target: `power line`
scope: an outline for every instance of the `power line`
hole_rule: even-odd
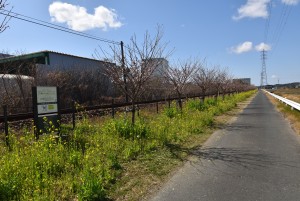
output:
[[[271,0],[268,4],[268,11],[269,15],[266,21],[265,26],[264,42],[267,43],[268,39],[270,25],[272,14],[273,1]]]
[[[282,7],[281,12],[279,16],[278,20],[275,20],[274,18],[274,14],[272,10],[273,8],[273,0],[271,0],[268,4],[268,8],[269,16],[266,20],[265,26],[264,39],[264,43],[268,43],[272,44],[273,48],[272,47],[272,52],[271,56],[273,54],[278,44],[282,34],[286,26],[287,22],[292,10],[292,7],[286,4]],[[274,27],[272,33],[271,31],[272,26],[271,25],[275,25],[273,27]],[[271,24],[271,20],[273,22],[272,24]],[[278,21],[276,22],[278,23],[274,23],[275,21]]]
[[[53,29],[64,32],[79,36],[95,40],[99,41],[116,45],[120,45],[120,42],[118,42],[111,40],[106,39],[97,37],[90,34],[88,34],[70,29],[62,26],[47,22],[34,18],[21,14],[14,12],[9,11],[4,9],[1,9],[7,13],[1,12],[0,13],[2,15],[4,15],[13,18],[28,22],[34,24],[42,26]]]
[[[274,47],[272,53],[273,55],[273,53],[276,49],[283,32],[286,26],[287,22],[292,10],[292,7],[288,7],[287,4],[285,8],[282,12],[281,18],[277,28],[277,34],[275,31],[274,35],[274,39],[273,44],[274,42]]]
[[[90,34],[85,33],[73,30],[69,28],[58,25],[51,23],[41,20],[31,17],[21,14],[14,12],[11,11],[10,13],[20,16],[33,20],[43,23],[56,27],[57,27],[68,30],[74,32],[81,34],[87,35],[92,37],[96,37],[97,36],[94,36]],[[101,39],[105,42],[108,41],[108,42],[112,41],[110,42],[116,42],[111,40],[106,39]],[[8,10],[3,9],[4,11],[9,12]],[[100,39],[102,38],[97,37]]]
[[[121,45],[121,42],[119,42],[107,39],[102,38],[89,34],[78,31],[73,30],[69,28],[58,25],[41,20],[31,17],[18,13],[3,9],[1,10],[7,12],[7,13],[0,12],[1,15],[3,15],[14,18],[31,23],[42,26],[60,31],[87,38],[103,42],[108,43],[115,45]],[[132,50],[129,46],[124,44],[124,48],[131,50]],[[13,14],[15,15],[10,15]],[[20,16],[22,17],[17,17]]]
[[[31,23],[37,25],[49,28],[67,33],[83,37],[90,39],[99,41],[115,45],[120,46],[122,41],[119,42],[107,39],[102,38],[89,34],[78,31],[73,30],[69,28],[58,25],[51,23],[38,19],[31,17],[18,13],[3,9],[0,10],[1,11],[0,14],[23,21]],[[123,47],[131,51],[136,52],[136,50],[132,49],[130,46],[126,45],[123,42]]]
[[[288,7],[289,6],[285,5],[284,6],[281,10],[281,11],[278,21],[277,25],[274,29],[274,31],[272,37],[272,42],[276,41],[277,38],[279,34],[279,32],[282,28],[282,25],[284,21],[287,11]]]

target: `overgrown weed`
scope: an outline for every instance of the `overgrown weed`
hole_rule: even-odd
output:
[[[84,117],[77,125],[74,131],[68,126],[60,130],[68,137],[68,141],[61,140],[53,133],[41,136],[36,142],[32,133],[25,129],[22,136],[17,138],[13,131],[10,131],[10,149],[6,148],[4,143],[1,144],[0,153],[0,200],[105,200],[116,195],[114,192],[120,192],[116,187],[123,183],[124,173],[128,164],[137,163],[137,168],[146,165],[142,172],[154,174],[158,177],[167,173],[177,162],[167,162],[171,157],[179,161],[188,155],[188,151],[183,148],[187,142],[197,136],[205,135],[205,130],[214,125],[214,116],[218,115],[235,107],[236,103],[245,99],[252,95],[252,91],[216,100],[208,98],[203,104],[198,100],[190,100],[186,102],[182,112],[177,108],[176,103],[172,103],[170,109],[166,106],[163,112],[150,116],[141,114],[134,125],[130,123],[130,118],[120,114],[114,119],[108,119],[101,124]],[[160,153],[166,153],[163,158],[166,162],[159,161]]]

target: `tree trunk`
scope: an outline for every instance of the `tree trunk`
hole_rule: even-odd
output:
[[[182,114],[182,105],[181,94],[178,93],[178,98],[179,96],[178,100],[178,104],[181,112]]]
[[[220,94],[220,90],[218,88],[217,93],[215,96],[215,100],[216,102]]]
[[[132,126],[134,126],[135,122],[135,103],[133,100],[132,105]]]
[[[202,92],[202,96],[200,100],[200,103],[203,104],[204,104],[206,92],[206,90],[203,90]]]
[[[205,96],[201,96],[200,99],[200,104],[204,104]]]
[[[180,97],[178,100],[179,107],[182,113],[182,101]]]

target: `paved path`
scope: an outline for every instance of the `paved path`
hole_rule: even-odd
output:
[[[196,200],[211,201],[291,201],[300,201],[300,138],[292,130],[285,119],[274,108],[263,92],[259,92],[251,102],[238,117],[236,121],[224,129],[217,132],[208,140],[204,147],[194,153],[198,160],[188,162],[185,166],[174,175],[150,201],[192,201]]]

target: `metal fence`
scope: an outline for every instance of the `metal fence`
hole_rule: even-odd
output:
[[[275,94],[265,90],[263,90],[267,93],[279,100],[287,105],[289,105],[293,111],[293,109],[295,109],[299,111],[300,111],[300,103],[298,103],[294,101],[288,99]]]
[[[73,101],[72,107],[68,109],[64,109],[60,111],[60,115],[70,115],[70,118],[68,122],[72,122],[73,128],[74,130],[75,126],[76,113],[92,111],[97,111],[101,110],[104,111],[108,111],[106,115],[110,113],[113,119],[116,111],[122,108],[127,112],[131,112],[132,103],[115,103],[113,98],[111,104],[96,106],[80,107],[76,107],[76,103]],[[145,101],[137,102],[135,104],[136,110],[139,115],[139,109],[145,107],[152,105],[156,107],[156,112],[159,113],[159,105],[164,104],[170,107],[172,101],[177,101],[177,104],[185,100],[191,99],[200,98],[202,103],[204,97],[207,98],[215,98],[219,97],[215,94],[208,94],[204,96],[199,94],[197,95],[192,95],[179,98],[177,97],[170,97],[163,99]],[[9,145],[9,140],[8,142],[9,134],[8,129],[9,123],[16,122],[23,120],[28,120],[33,118],[33,113],[13,114],[9,114],[7,106],[3,106],[3,115],[0,115],[0,133],[3,128],[4,131],[6,144]],[[229,93],[219,94],[219,96],[224,98],[225,95],[231,95],[239,92],[227,92]]]
[[[116,103],[113,98],[111,104],[106,104],[94,106],[88,106],[77,108],[75,110],[74,106],[70,107],[71,108],[62,109],[60,110],[60,114],[71,114],[75,112],[76,113],[84,111],[103,110],[110,110],[114,111],[114,109],[125,107],[129,107],[133,105],[132,104],[131,102],[126,103],[124,102],[120,103]],[[218,96],[216,94],[212,93],[211,94],[207,94],[204,96],[201,94],[185,95],[180,98],[176,97],[170,97],[170,96],[163,99],[152,100],[142,101],[137,102],[134,104],[138,107],[143,105],[147,105],[159,103],[167,103],[176,100],[182,100],[192,98],[201,98],[205,97],[205,98]],[[9,108],[8,106],[6,115],[2,115],[0,112],[0,123],[4,122],[6,116],[8,122],[9,121],[17,121],[21,120],[32,119],[33,117],[33,113],[31,112],[27,113],[11,114],[8,112]],[[223,94],[219,94],[219,96],[230,95],[238,92],[228,92]],[[5,113],[4,111],[4,107],[2,107],[3,113]]]

